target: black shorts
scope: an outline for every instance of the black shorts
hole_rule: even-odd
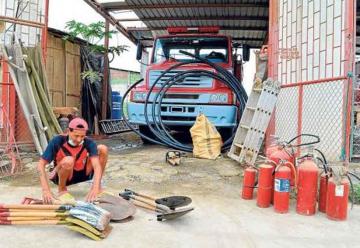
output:
[[[79,171],[73,170],[73,175],[71,179],[66,182],[66,186],[75,184],[86,181],[91,180],[93,177],[93,171],[91,171],[89,175],[86,175],[86,168],[82,169],[84,170]],[[53,178],[49,179],[53,182],[54,182],[57,186],[59,182],[59,178],[57,173],[56,173]]]

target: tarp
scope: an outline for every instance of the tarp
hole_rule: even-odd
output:
[[[100,80],[92,82],[88,79],[82,79],[81,100],[81,108],[82,118],[88,122],[89,128],[89,133],[94,133],[97,125],[98,120],[100,120],[102,111],[102,107],[103,87],[104,79],[102,76]],[[100,53],[90,52],[88,48],[81,46],[80,50],[81,56],[81,70],[82,72],[90,70],[96,71],[104,75],[104,55]],[[104,97],[107,97],[107,114],[106,118],[109,119],[111,116],[111,88],[109,82],[108,87],[108,94]],[[110,75],[110,71],[109,73],[106,75]]]

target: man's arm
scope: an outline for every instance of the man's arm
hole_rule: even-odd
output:
[[[92,166],[94,171],[93,182],[92,186],[86,198],[86,201],[91,202],[95,201],[97,197],[101,190],[101,183],[102,171],[100,163],[99,158],[98,156],[92,156],[94,157],[90,157]]]
[[[37,171],[39,175],[41,187],[42,187],[42,194],[43,200],[45,204],[51,204],[54,200],[54,198],[51,192],[48,180],[47,174],[45,170],[45,166],[47,165],[47,161],[41,158],[39,161],[37,168]]]

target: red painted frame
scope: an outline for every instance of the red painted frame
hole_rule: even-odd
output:
[[[282,86],[282,88],[299,87],[298,92],[299,96],[298,107],[298,126],[297,131],[300,135],[302,128],[302,124],[303,86],[313,84],[335,82],[335,81],[344,80],[344,101],[346,100],[344,107],[344,113],[346,113],[344,123],[344,144],[343,144],[345,155],[345,162],[348,162],[350,158],[350,144],[352,112],[352,86],[353,82],[351,77],[347,74],[354,71],[355,38],[355,5],[354,1],[345,1],[345,48],[344,73],[345,75],[317,80],[290,83]],[[279,25],[278,20],[279,0],[271,0],[269,7],[269,37],[268,52],[269,56],[268,65],[268,76],[274,79],[278,79],[278,75],[279,41]],[[267,130],[266,139],[266,146],[268,146],[270,141],[269,136],[275,133],[275,111],[272,118],[272,119]]]

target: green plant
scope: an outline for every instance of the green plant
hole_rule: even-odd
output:
[[[106,32],[105,29],[105,23],[100,21],[86,25],[86,24],[72,20],[67,22],[65,27],[69,34],[63,38],[66,40],[73,40],[76,38],[82,38],[86,42],[86,46],[90,53],[106,53],[111,54],[113,59],[115,55],[119,56],[122,52],[127,51],[128,46],[124,45],[114,46],[110,46],[107,50],[104,45],[100,44],[105,37],[112,38],[113,35],[118,32],[113,30]],[[85,70],[81,75],[82,79],[87,79],[91,82],[94,82],[102,78],[103,74],[92,70]]]
[[[353,185],[354,189],[354,204],[360,204],[360,184],[355,184]]]
[[[93,83],[97,81],[100,81],[103,75],[103,74],[92,70],[88,70],[81,73],[81,77],[84,81],[84,79],[88,79],[91,83]]]

